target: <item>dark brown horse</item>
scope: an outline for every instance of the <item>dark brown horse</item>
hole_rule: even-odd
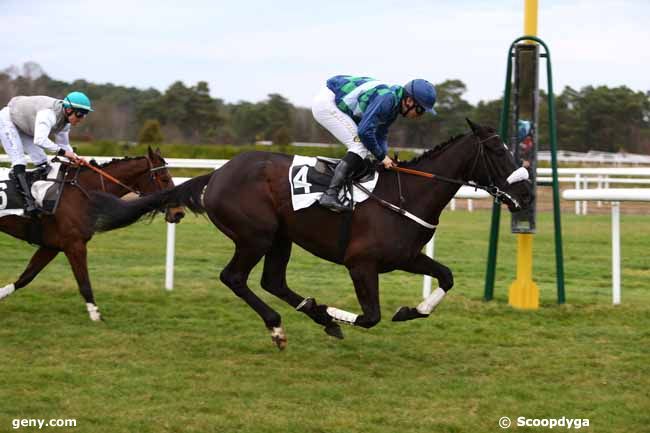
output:
[[[59,252],[63,251],[70,264],[91,319],[96,321],[101,319],[92,291],[87,265],[87,243],[94,234],[92,220],[89,215],[89,194],[95,191],[103,190],[115,197],[122,197],[131,191],[123,186],[105,179],[95,171],[87,167],[70,166],[67,172],[59,205],[54,215],[43,215],[39,218],[30,218],[12,215],[0,217],[0,230],[14,237],[37,245],[38,249],[31,259],[26,269],[14,283],[0,289],[0,299],[29,284],[38,274]],[[173,188],[174,184],[159,150],[153,151],[149,147],[147,156],[134,158],[114,159],[98,168],[114,178],[127,187],[141,193],[148,193]],[[183,216],[183,210],[179,208],[167,208],[166,219],[170,222],[178,222]]]
[[[399,270],[436,277],[440,287],[416,308],[402,307],[392,319],[396,321],[427,317],[453,284],[451,269],[421,253],[422,248],[433,236],[440,214],[462,184],[471,184],[483,187],[507,204],[511,211],[528,206],[531,197],[525,169],[518,169],[511,155],[494,129],[475,125],[469,121],[472,133],[456,137],[410,161],[401,163],[401,167],[437,175],[434,179],[406,174],[400,174],[403,208],[420,223],[388,209],[386,202],[400,204],[397,172],[381,170],[374,193],[378,199],[369,199],[359,204],[352,214],[338,214],[317,206],[293,211],[288,173],[293,157],[276,153],[254,152],[240,154],[214,173],[195,178],[172,190],[124,203],[110,201],[102,197],[95,201],[98,229],[106,230],[130,224],[146,213],[166,205],[184,205],[196,212],[205,212],[213,223],[235,243],[235,255],[221,273],[220,280],[260,315],[279,348],[286,347],[286,338],[280,316],[248,288],[247,281],[250,271],[264,257],[262,287],[325,327],[326,333],[342,338],[339,322],[370,328],[381,320],[377,274]],[[318,257],[347,266],[363,313],[358,315],[316,303],[314,299],[301,297],[287,286],[286,269],[294,242]],[[343,250],[338,240],[349,225],[349,241]]]

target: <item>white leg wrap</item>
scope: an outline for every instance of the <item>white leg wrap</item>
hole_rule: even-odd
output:
[[[327,313],[336,321],[340,322],[354,325],[356,320],[359,315],[352,313],[332,307],[327,307]]]
[[[444,290],[439,287],[435,290],[425,299],[416,307],[417,311],[422,314],[430,314],[442,300],[445,297],[446,293]]]
[[[87,310],[92,321],[99,321],[101,320],[101,316],[99,312],[98,307],[94,304],[90,303],[86,303]]]
[[[272,338],[285,338],[285,335],[283,327],[279,326],[281,327],[273,327],[270,329]]]
[[[1,288],[0,289],[0,299],[2,299],[8,296],[15,291],[15,287],[13,283]]]

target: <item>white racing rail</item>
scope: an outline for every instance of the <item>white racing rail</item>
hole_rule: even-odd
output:
[[[567,200],[598,201],[607,201],[611,202],[612,223],[612,301],[614,305],[620,304],[621,300],[621,275],[620,222],[620,201],[650,202],[650,189],[646,188],[611,188],[609,189],[572,189],[563,191],[563,198]]]
[[[620,201],[650,201],[646,195],[650,188],[610,188],[611,185],[622,184],[650,185],[650,167],[638,167],[558,168],[559,183],[572,183],[576,188],[564,191],[563,198],[576,202],[576,214],[587,214],[587,201],[597,201],[599,206],[603,201],[612,201],[613,270],[614,303],[620,303],[620,212],[619,207]],[[169,168],[218,169],[228,161],[223,159],[188,159],[166,158]],[[165,287],[170,291],[173,287],[175,237],[175,224],[168,224],[167,237],[167,261]],[[472,200],[489,198],[489,194],[481,190],[475,190],[470,187],[462,187],[449,205],[452,211],[456,208],[456,199],[467,199],[469,212],[473,210]],[[551,168],[537,168],[537,184],[551,184]],[[424,277],[423,294],[425,298],[431,291],[431,277]],[[94,159],[101,164],[118,157],[83,156],[86,160]],[[433,256],[435,236],[426,246],[427,255]],[[0,163],[9,163],[8,155],[0,154]],[[190,178],[174,177],[175,184],[179,184]],[[636,159],[634,163],[647,163],[646,159]],[[589,185],[597,185],[596,189],[589,189]],[[613,162],[631,162],[617,160]]]

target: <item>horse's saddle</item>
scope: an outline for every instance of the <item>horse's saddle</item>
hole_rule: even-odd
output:
[[[289,170],[289,180],[291,188],[293,209],[298,210],[308,207],[315,203],[329,186],[333,173],[340,159],[321,157],[307,157],[296,155]],[[362,184],[367,190],[372,191],[377,183],[378,175],[371,161],[365,159],[362,168],[353,174],[351,182]],[[361,202],[368,198],[367,194],[356,187],[350,185],[341,189],[340,198],[344,204]]]
[[[316,158],[317,161],[314,167],[315,172],[326,177],[324,185],[329,186],[332,177],[335,169],[341,160],[341,159],[318,156]],[[359,183],[364,183],[370,181],[374,176],[376,171],[373,162],[368,159],[364,159],[363,164],[359,169],[352,174],[351,181]]]
[[[54,162],[49,166],[49,170],[35,169],[26,171],[26,178],[31,190],[32,195],[42,212],[46,214],[53,214],[56,210],[63,187],[63,180],[65,176],[65,170],[60,163]],[[24,199],[16,184],[12,169],[0,167],[0,216],[9,215],[23,215]]]

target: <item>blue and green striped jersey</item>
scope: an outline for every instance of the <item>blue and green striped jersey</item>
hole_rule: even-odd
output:
[[[389,84],[367,77],[359,77],[343,75],[331,77],[327,82],[327,86],[335,95],[335,102],[338,108],[352,118],[358,126],[358,134],[363,144],[378,160],[382,160],[388,152],[387,140],[388,128],[395,120],[399,111],[399,106],[404,90],[402,86]]]

